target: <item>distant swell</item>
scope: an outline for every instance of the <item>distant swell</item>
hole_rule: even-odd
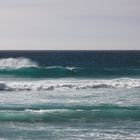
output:
[[[95,122],[101,120],[107,120],[105,119],[112,120],[118,119],[121,120],[131,120],[129,119],[136,120],[140,120],[140,107],[136,106],[130,106],[126,107],[113,105],[99,105],[97,106],[77,106],[73,107],[53,108],[39,108],[27,107],[19,109],[12,107],[14,108],[9,107],[1,108],[0,106],[0,121],[4,121],[23,122]]]
[[[73,80],[74,81],[56,81],[51,82],[47,80],[37,81],[32,81],[34,82],[28,81],[21,81],[15,82],[17,81],[12,82],[0,81],[0,90],[3,91],[42,91],[49,90],[66,89],[74,89],[78,90],[83,89],[87,89],[104,88],[114,88],[118,89],[123,88],[140,88],[140,79],[139,79],[121,78],[120,79],[106,80],[79,80],[78,82]]]

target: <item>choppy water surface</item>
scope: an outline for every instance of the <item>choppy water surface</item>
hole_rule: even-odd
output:
[[[140,77],[139,79],[140,71],[139,64],[140,52],[113,52],[106,52],[36,52],[27,52],[23,54],[20,52],[0,52],[1,56],[0,63],[0,139],[43,139],[56,140],[60,139],[65,140],[65,139],[72,140],[96,139],[117,140],[139,140],[140,138]]]

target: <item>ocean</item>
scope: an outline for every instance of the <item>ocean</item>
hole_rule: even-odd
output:
[[[23,140],[21,139],[34,140],[140,140],[140,51],[0,51],[0,139],[5,140]]]

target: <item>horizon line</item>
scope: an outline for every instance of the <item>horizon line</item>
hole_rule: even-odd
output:
[[[120,50],[116,49],[116,50],[115,49],[105,50],[107,49],[103,50],[89,50],[91,49],[87,50],[83,50],[85,49],[81,50],[82,49],[78,50],[79,49],[73,50],[63,50],[59,49],[61,50],[55,49],[57,50],[51,49],[53,50],[49,49],[50,50],[40,49],[41,50],[37,49],[33,50],[33,49],[28,50],[24,50],[16,49],[18,50],[14,49],[15,50],[0,50],[0,52],[6,51],[5,52],[7,51],[140,51],[140,48],[139,50],[137,49],[128,49],[124,50],[126,49]]]

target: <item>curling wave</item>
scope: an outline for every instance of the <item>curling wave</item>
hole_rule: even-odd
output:
[[[115,89],[124,88],[140,88],[140,79],[139,79],[121,78],[120,79],[106,80],[88,80],[70,81],[61,81],[51,82],[46,80],[42,81],[36,81],[30,82],[29,81],[23,82],[25,81],[18,82],[20,81],[10,82],[0,81],[0,90],[3,91],[43,91],[48,90],[65,89],[77,89],[75,90],[86,89],[103,88],[117,88]]]

